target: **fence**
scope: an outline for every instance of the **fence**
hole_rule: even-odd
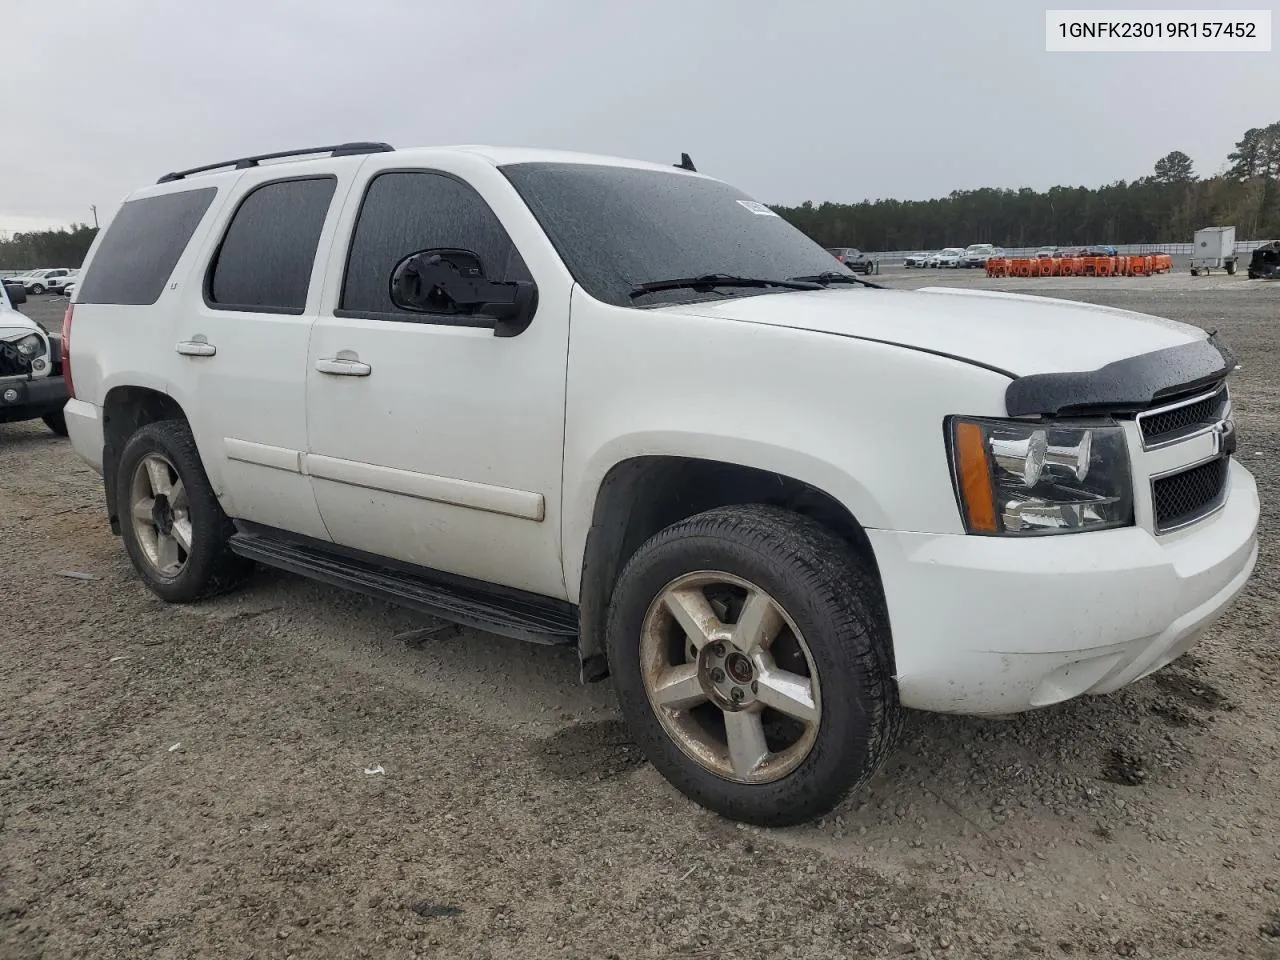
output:
[[[1166,254],[1179,258],[1190,258],[1194,249],[1194,243],[1190,242],[1161,243],[1114,245],[1118,255],[1127,256],[1131,255]],[[883,262],[900,262],[907,256],[934,251],[910,250],[865,252],[872,259]],[[1237,239],[1235,246],[1236,253],[1244,260],[1256,248],[1271,241],[1265,240],[1242,241]],[[1043,246],[1031,247],[1003,248],[1006,258],[1019,258],[1034,257],[1037,250],[1046,249]],[[1070,250],[1089,246],[1085,244],[1072,245],[1061,245],[1061,249]]]

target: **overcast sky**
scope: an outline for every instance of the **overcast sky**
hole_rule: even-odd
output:
[[[919,199],[982,186],[1091,185],[1148,174],[1155,160],[1174,148],[1189,153],[1199,174],[1215,173],[1245,129],[1280,120],[1280,52],[1245,54],[1046,54],[1044,8],[1155,8],[1174,4],[1006,0],[360,0],[5,0],[0,21],[0,87],[6,134],[0,154],[0,231],[91,221],[91,203],[104,223],[126,193],[172,169],[251,153],[359,139],[385,140],[399,146],[476,142],[563,148],[674,162],[687,150],[700,168],[772,204],[888,197]],[[1182,7],[1272,9],[1278,0],[1198,1]]]

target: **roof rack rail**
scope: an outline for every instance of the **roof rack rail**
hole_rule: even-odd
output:
[[[332,157],[350,156],[395,151],[390,144],[379,142],[350,142],[342,144],[298,149],[257,155],[214,163],[165,174],[156,182],[161,184],[182,179],[193,174],[202,173],[227,167],[241,170],[258,166],[260,161],[327,153]]]

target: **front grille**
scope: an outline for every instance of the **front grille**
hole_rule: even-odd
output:
[[[1229,470],[1229,457],[1223,456],[1182,472],[1153,480],[1152,492],[1156,532],[1166,532],[1190,524],[1214,511],[1221,505]]]
[[[1208,427],[1222,419],[1228,404],[1228,392],[1225,385],[1213,394],[1191,403],[1139,416],[1139,423],[1144,444],[1148,447],[1172,441],[1194,431]]]
[[[12,343],[0,343],[0,377],[7,376],[26,376],[30,374],[29,360],[20,353]]]

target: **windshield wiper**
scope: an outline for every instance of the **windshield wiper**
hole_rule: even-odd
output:
[[[631,298],[657,292],[681,289],[711,290],[717,287],[741,287],[764,288],[775,287],[796,290],[811,290],[820,289],[824,285],[817,281],[798,278],[778,280],[737,276],[726,274],[707,274],[697,277],[652,281],[636,285],[629,294]]]
[[[788,281],[817,284],[824,287],[832,283],[852,283],[878,289],[884,289],[883,285],[871,282],[853,275],[833,271],[829,271],[814,275],[791,277]]]

